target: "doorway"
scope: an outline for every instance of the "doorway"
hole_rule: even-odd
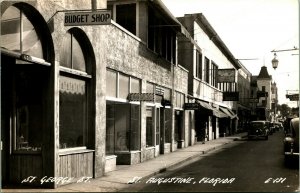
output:
[[[29,176],[33,176],[42,177],[43,172],[42,161],[42,150],[44,143],[43,139],[44,129],[47,124],[48,109],[46,107],[48,100],[49,76],[50,72],[49,67],[38,64],[30,63],[16,59],[16,58],[2,54],[1,89],[1,127],[3,128],[1,131],[1,140],[3,145],[2,150],[2,180],[3,184],[10,182],[19,182]]]

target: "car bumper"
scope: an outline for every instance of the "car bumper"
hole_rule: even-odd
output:
[[[285,152],[284,154],[288,156],[299,156],[300,155],[299,152]]]

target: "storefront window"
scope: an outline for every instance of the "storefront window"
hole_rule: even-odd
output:
[[[115,118],[115,106],[111,103],[107,102],[106,109],[106,154],[108,155],[112,155],[114,154],[115,144],[114,136]]]
[[[42,102],[43,96],[43,86],[42,75],[31,71],[16,72],[16,104],[16,140],[15,138],[16,143],[15,150],[22,151],[40,151],[42,147],[42,138],[43,118],[43,106]]]
[[[60,117],[60,135],[59,133],[60,148],[69,148],[76,147],[85,146],[87,128],[87,124],[86,120],[87,116],[86,100],[87,102],[86,93],[86,85],[85,81],[75,79],[67,77],[61,76],[60,79],[60,109],[59,113]]]
[[[9,50],[14,51],[33,56],[40,58],[43,58],[42,45],[40,39],[37,34],[33,25],[22,11],[17,8],[11,5],[3,14],[1,18],[1,46]]]
[[[140,106],[132,104],[124,103],[111,102],[107,101],[106,110],[107,108],[106,135],[106,155],[114,154],[116,152],[125,151],[140,150]]]
[[[59,137],[60,149],[79,147],[87,147],[88,125],[88,93],[87,93],[89,82],[89,78],[76,73],[76,77],[73,73],[80,71],[86,74],[86,63],[83,50],[79,44],[79,40],[74,37],[80,37],[80,32],[72,29],[68,31],[63,41],[60,54],[60,65],[70,70],[66,72],[62,70],[59,79]]]
[[[181,140],[182,138],[181,134],[182,130],[182,122],[183,116],[182,118],[183,114],[182,111],[175,111],[175,122],[174,135],[175,141]]]
[[[159,145],[160,143],[160,110],[158,107],[156,110],[156,145]]]
[[[171,143],[172,126],[172,109],[168,108],[166,108],[165,111],[165,142],[167,143]]]
[[[146,145],[147,147],[152,146],[154,146],[154,138],[153,134],[154,126],[153,109],[152,107],[147,107],[146,110]]]

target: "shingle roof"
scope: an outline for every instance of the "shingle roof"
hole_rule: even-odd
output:
[[[259,74],[257,78],[259,79],[264,78],[268,78],[268,79],[272,77],[268,74],[267,67],[266,66],[262,66]]]

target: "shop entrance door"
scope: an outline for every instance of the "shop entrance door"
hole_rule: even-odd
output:
[[[156,118],[154,119],[156,120],[155,123],[155,129],[156,137],[155,135],[156,142],[156,146],[160,146],[158,147],[159,149],[159,153],[161,153],[161,145],[163,145],[162,143],[161,132],[160,134],[161,130],[161,114],[159,106],[158,108],[155,108],[155,112],[156,110],[155,114]]]
[[[1,84],[1,126],[3,129],[1,130],[2,152],[2,172],[3,182],[17,182],[29,176],[36,176],[41,177],[43,172],[42,163],[42,159],[43,133],[45,132],[43,129],[47,123],[47,110],[46,106],[48,99],[46,96],[48,96],[47,92],[49,87],[49,67],[37,64],[29,63],[21,61],[9,56],[1,55],[2,59]]]

